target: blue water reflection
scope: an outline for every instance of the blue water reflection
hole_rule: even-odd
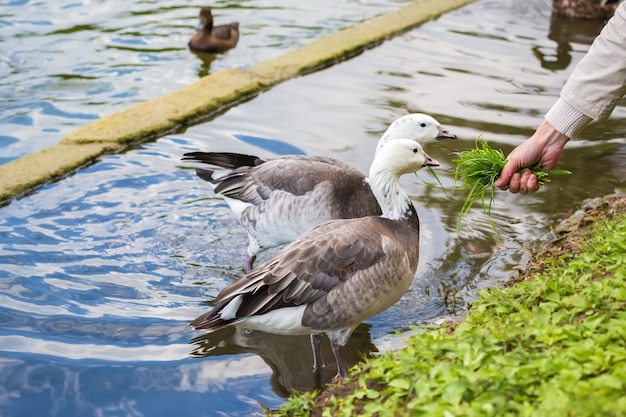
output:
[[[296,146],[281,140],[265,138],[249,135],[239,134],[235,134],[234,137],[239,140],[245,143],[259,148],[277,155],[302,155],[306,154],[303,150]]]
[[[206,190],[174,186],[195,179],[192,171],[179,168],[177,151],[172,156],[150,146],[133,153],[134,157],[112,156],[59,183],[50,185],[31,196],[4,208],[0,226],[0,323],[0,345],[3,351],[0,370],[0,415],[177,415],[182,400],[199,415],[246,415],[258,409],[253,399],[237,403],[206,395],[228,390],[229,394],[266,400],[271,406],[280,403],[269,387],[258,383],[258,378],[271,375],[271,369],[256,356],[223,358],[201,361],[189,358],[193,333],[186,323],[198,312],[198,300],[213,296],[217,287],[193,284],[197,282],[221,286],[230,280],[230,269],[223,264],[224,252],[215,253],[213,241],[227,238],[230,232],[218,218],[198,218],[198,206],[228,215],[224,202],[205,199]],[[223,250],[240,251],[240,243],[223,244]],[[196,229],[197,235],[189,241],[190,231]],[[176,210],[163,210],[174,205],[179,206]]]
[[[523,198],[498,192],[491,219],[500,237],[478,206],[471,210],[458,231],[456,227],[464,196],[452,191],[454,153],[471,148],[478,133],[506,152],[526,138],[555,99],[568,72],[547,67],[543,57],[568,53],[572,64],[582,57],[588,44],[564,29],[553,30],[547,2],[510,2],[480,1],[423,25],[335,67],[285,82],[205,123],[147,144],[135,145],[122,154],[104,156],[95,163],[0,208],[0,416],[168,416],[186,414],[205,416],[246,416],[260,414],[259,402],[275,408],[292,389],[311,389],[335,375],[328,343],[322,345],[327,367],[318,381],[311,371],[311,351],[307,337],[290,337],[228,329],[207,336],[191,330],[186,323],[207,309],[218,292],[240,275],[247,244],[247,236],[224,202],[180,158],[186,152],[199,150],[240,152],[267,157],[284,152],[335,156],[366,172],[380,134],[393,119],[408,112],[429,112],[458,135],[458,139],[427,144],[427,152],[442,164],[436,171],[448,192],[422,184],[436,181],[427,171],[402,180],[413,199],[421,221],[420,266],[410,289],[398,304],[360,326],[350,340],[347,355],[354,364],[363,356],[399,346],[409,324],[425,324],[464,312],[478,290],[508,279],[528,257],[528,247],[534,239],[544,238],[556,220],[580,206],[585,198],[608,194],[626,185],[626,106],[621,102],[608,123],[589,127],[582,138],[569,144],[561,163],[574,174],[556,179],[540,192]],[[146,72],[116,74],[130,67],[98,66],[86,61],[77,78],[57,75],[48,95],[60,89],[70,96],[103,89],[108,95],[144,94]],[[136,88],[120,88],[112,81],[90,83],[84,77],[96,77],[107,69],[121,79],[138,79]],[[69,114],[91,114],[91,110],[55,101],[54,107]],[[33,127],[55,130],[41,114],[11,111],[32,117]],[[22,125],[12,124],[3,148],[12,148]],[[156,81],[182,71],[172,64],[170,73],[157,75]],[[553,33],[570,33],[566,39],[549,37]],[[109,2],[91,2],[95,10]],[[55,70],[56,75],[74,72]]]
[[[186,414],[185,410],[193,410],[193,415],[206,416],[254,415],[259,408],[251,398],[267,400],[270,406],[275,404],[268,387],[258,386],[257,377],[268,372],[264,364],[252,355],[223,363],[206,360],[199,364],[187,360],[162,362],[149,361],[138,364],[121,363],[117,365],[102,361],[86,359],[70,361],[66,360],[31,358],[21,355],[14,357],[8,356],[3,359],[0,374],[4,392],[0,397],[0,413],[17,417],[29,417],[35,415],[76,416],[154,416],[158,415],[171,416]],[[240,374],[227,380],[221,375],[226,367]],[[241,403],[234,406],[231,399],[233,394],[241,398],[248,406],[242,410]],[[28,401],[11,401],[11,398],[27,397]],[[6,408],[6,403],[13,403],[10,408]],[[228,389],[228,395],[219,395]]]

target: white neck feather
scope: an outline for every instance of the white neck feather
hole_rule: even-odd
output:
[[[370,184],[373,193],[381,207],[383,217],[385,217],[396,220],[405,219],[410,211],[409,206],[411,204],[408,196],[401,186],[399,180],[399,174],[389,167],[381,167],[373,164],[370,171],[368,180]]]

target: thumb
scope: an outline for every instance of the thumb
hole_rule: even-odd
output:
[[[494,186],[499,188],[502,187],[506,187],[509,183],[514,173],[517,172],[517,168],[509,160],[504,167],[498,178],[494,183]]]

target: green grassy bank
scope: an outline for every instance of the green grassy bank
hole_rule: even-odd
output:
[[[593,208],[580,212],[565,226],[558,229],[559,237],[548,245],[517,281],[507,288],[481,291],[479,301],[473,305],[464,322],[456,327],[428,331],[410,337],[406,348],[389,352],[368,361],[345,383],[319,393],[292,396],[280,411],[267,412],[275,416],[442,416],[626,416],[626,195],[605,198]]]

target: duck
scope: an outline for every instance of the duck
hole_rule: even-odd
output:
[[[199,14],[199,22],[196,33],[188,43],[188,47],[193,51],[211,53],[222,53],[236,47],[239,37],[239,23],[237,22],[214,26],[211,8],[207,7],[201,7]]]
[[[243,225],[248,235],[248,244],[243,271],[251,270],[258,255],[267,250],[289,243],[318,224],[331,220],[379,215],[381,210],[365,176],[361,171],[342,161],[330,157],[310,155],[286,155],[263,159],[254,155],[223,152],[190,152],[183,155],[182,161],[202,163],[229,170],[225,175],[216,176],[214,169],[196,168],[196,174],[212,186],[216,194],[221,195]],[[376,152],[389,140],[403,138],[422,143],[437,140],[457,137],[431,116],[423,113],[412,113],[398,118],[384,132],[377,145]]]
[[[554,14],[571,18],[594,19],[600,19],[607,20],[612,17],[622,0],[552,0],[552,10]]]
[[[340,351],[360,323],[392,306],[405,294],[416,274],[419,257],[420,224],[417,212],[408,195],[401,186],[399,177],[427,166],[439,166],[438,162],[430,157],[415,140],[403,138],[387,141],[377,152],[370,167],[368,181],[381,209],[381,214],[357,218],[332,220],[316,226],[283,248],[266,262],[243,275],[220,291],[214,301],[214,307],[189,323],[194,329],[212,332],[231,326],[283,335],[309,335],[313,354],[313,368],[317,371],[324,366],[321,354],[322,335],[328,336],[337,368],[337,380],[348,377],[348,369]]]

